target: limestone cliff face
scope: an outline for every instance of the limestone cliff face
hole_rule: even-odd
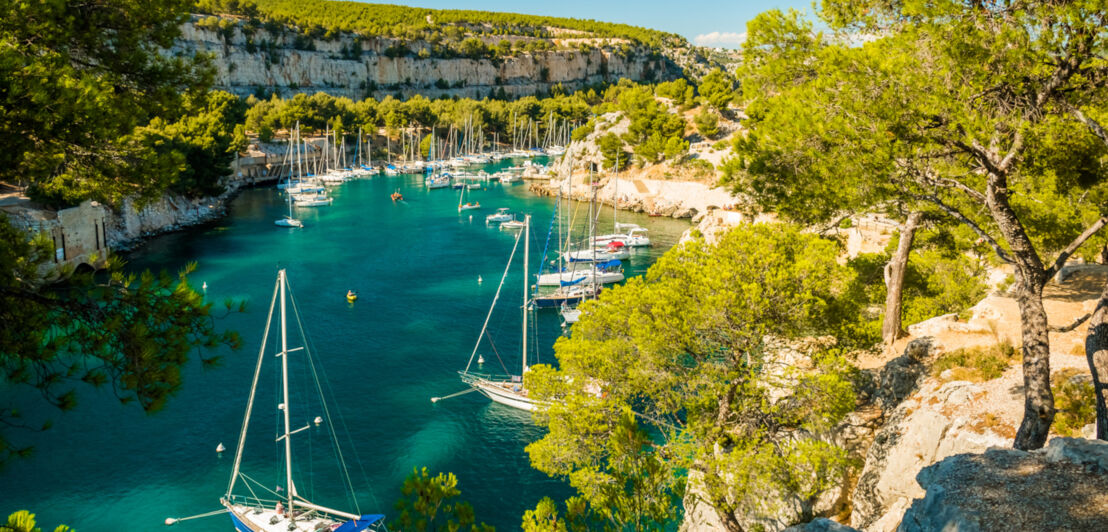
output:
[[[295,49],[292,33],[271,33],[259,27],[248,37],[239,25],[225,35],[200,26],[193,20],[182,26],[182,36],[171,53],[189,56],[197,52],[213,53],[218,71],[216,87],[240,95],[250,95],[260,88],[286,95],[302,92],[321,92],[353,98],[365,98],[369,89],[376,88],[379,96],[400,94],[406,98],[418,93],[427,97],[452,96],[482,98],[501,88],[512,98],[547,90],[559,83],[569,90],[589,84],[626,78],[636,81],[674,77],[681,71],[669,61],[644,51],[629,57],[608,50],[593,49],[586,52],[565,50],[523,53],[496,62],[486,59],[420,57],[413,55],[388,57],[386,50],[400,43],[396,39],[377,37],[356,39],[347,33],[334,39],[312,41],[313,50]],[[414,55],[430,46],[423,42],[410,42],[405,45]],[[345,52],[358,46],[362,51],[357,58]]]

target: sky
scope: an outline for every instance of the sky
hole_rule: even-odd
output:
[[[811,11],[812,0],[648,0],[622,1],[600,0],[558,0],[538,2],[514,2],[506,0],[369,0],[384,3],[390,3],[438,9],[466,9],[509,12],[596,20],[629,24],[680,34],[695,44],[704,46],[737,48],[745,36],[746,22],[762,11],[777,8],[784,10],[790,8]]]

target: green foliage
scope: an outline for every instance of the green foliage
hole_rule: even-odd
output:
[[[89,197],[115,206],[124,196],[157,197],[172,180],[148,173],[174,166],[172,161],[159,160],[147,165],[142,163],[152,156],[151,148],[131,133],[157,115],[174,119],[184,98],[204,94],[214,74],[204,58],[180,58],[161,53],[174,43],[191,1],[171,0],[147,4],[109,0],[90,5],[67,2],[6,2],[0,5],[0,144],[0,181],[30,183],[30,194],[50,203],[70,204]]]
[[[528,530],[659,530],[676,518],[678,505],[684,494],[684,479],[675,478],[675,474],[659,455],[660,450],[647,432],[640,427],[633,412],[625,408],[607,439],[604,450],[610,461],[607,468],[583,468],[569,474],[569,482],[581,495],[567,499],[565,517],[558,519],[556,504],[547,497],[525,515],[523,529]]]
[[[698,132],[705,138],[710,139],[719,134],[719,116],[713,112],[708,107],[704,107],[700,112],[695,115],[694,120]]]
[[[821,14],[843,38],[827,39],[797,12],[767,11],[749,23],[741,74],[750,134],[736,144],[744,170],[735,182],[737,188],[753,192],[758,203],[797,221],[824,221],[843,211],[892,205],[941,210],[947,222],[971,224],[1008,247],[991,210],[982,208],[988,182],[981,170],[986,153],[972,147],[983,138],[1005,145],[990,152],[1016,155],[1005,172],[1009,201],[1037,250],[1058,251],[1108,209],[1108,181],[1101,166],[1108,149],[1085,125],[1076,121],[1067,106],[1084,109],[1085,116],[1104,117],[1104,79],[1086,85],[1084,75],[1055,77],[1047,66],[1092,61],[1108,46],[1101,31],[1104,15],[1074,7],[1035,2],[1023,10],[977,9],[959,4],[873,4],[863,9],[848,2],[824,2]],[[849,31],[865,31],[880,26],[882,38],[857,47],[845,43]],[[1068,48],[1078,35],[1097,35],[1087,48]],[[1042,107],[1035,91],[1067,103]],[[1050,30],[1042,32],[1026,30],[1045,24]],[[1046,22],[1065,19],[1065,25]]]
[[[943,226],[918,230],[905,273],[902,289],[902,320],[906,326],[941,315],[961,312],[977,303],[986,295],[988,289],[985,279],[987,263],[980,257],[987,251],[979,244],[975,244],[967,228]],[[872,305],[883,307],[887,293],[882,271],[898,245],[899,237],[893,236],[884,253],[860,254],[849,262],[859,274],[860,284],[859,289],[865,292],[864,298]]]
[[[591,119],[583,125],[573,130],[571,134],[571,139],[574,141],[584,141],[595,129],[595,119]]]
[[[637,44],[658,48],[665,43],[682,44],[686,41],[678,35],[628,25],[576,19],[469,10],[438,10],[395,5],[315,0],[250,0],[235,2],[212,0],[197,1],[197,9],[203,12],[235,14],[302,28],[312,28],[318,36],[333,35],[337,32],[353,32],[363,35],[415,39],[440,40],[444,38],[459,41],[466,33],[486,35],[516,35],[539,39],[528,41],[528,46],[549,48],[551,34],[546,28],[563,28],[584,32],[593,36],[627,39]]]
[[[606,168],[627,168],[630,160],[630,154],[623,149],[624,144],[621,138],[613,133],[607,133],[599,138],[597,142],[600,152],[604,159],[604,164]]]
[[[216,331],[211,304],[189,285],[186,275],[193,264],[174,276],[164,272],[158,275],[146,272],[140,275],[122,273],[120,260],[109,258],[106,270],[97,274],[77,272],[68,267],[49,271],[54,256],[50,239],[44,235],[31,241],[0,214],[0,323],[0,384],[14,388],[30,387],[63,412],[75,407],[79,385],[110,386],[123,404],[136,402],[147,412],[157,412],[182,385],[182,369],[195,348],[213,349],[224,344],[236,349],[242,344],[236,333]],[[15,447],[0,433],[0,463],[30,451]],[[0,409],[0,422],[8,426],[31,426],[13,409]],[[218,363],[218,356],[200,357],[205,367]]]
[[[1058,434],[1068,437],[1080,437],[1082,428],[1088,424],[1096,422],[1095,388],[1087,372],[1071,368],[1056,372],[1052,380],[1052,393],[1054,394],[1057,411],[1053,428]]]
[[[701,80],[698,89],[700,96],[703,97],[707,104],[719,111],[726,111],[729,105],[734,99],[736,95],[733,86],[733,81],[723,72],[718,68],[713,70]]]
[[[525,511],[521,528],[525,532],[585,532],[601,528],[601,524],[593,522],[589,513],[588,504],[582,497],[570,497],[565,503],[565,511],[563,515],[559,515],[558,504],[548,497],[544,497],[534,509]]]
[[[1001,342],[991,346],[958,349],[941,355],[932,368],[933,375],[938,376],[950,369],[949,380],[965,380],[973,382],[979,382],[991,380],[1001,377],[1018,357],[1018,352],[1009,342]]]
[[[457,479],[453,473],[441,473],[432,478],[425,467],[412,472],[404,482],[402,490],[404,497],[396,503],[397,518],[388,524],[393,529],[408,532],[432,532],[469,530],[475,532],[494,532],[494,528],[483,523],[477,524],[472,507],[469,503],[455,500],[461,493],[457,486]]]
[[[655,94],[660,97],[668,98],[678,102],[683,100],[685,93],[689,86],[686,80],[682,78],[675,80],[661,83],[655,86]]]
[[[686,125],[684,118],[678,114],[669,112],[665,106],[657,101],[649,87],[641,86],[630,86],[619,90],[615,105],[630,121],[628,132],[622,137],[631,147],[636,156],[645,164],[653,164],[665,159],[676,158],[688,151],[688,142],[683,139]]]
[[[495,134],[504,142],[512,138],[513,133],[526,129],[529,120],[542,138],[549,126],[549,117],[553,116],[556,122],[581,123],[590,116],[590,108],[583,95],[577,94],[540,99],[528,96],[515,101],[459,99],[444,99],[430,100],[418,95],[404,101],[388,96],[381,100],[368,99],[356,101],[343,97],[335,97],[322,92],[311,95],[298,94],[288,99],[274,98],[257,101],[246,111],[245,126],[255,132],[266,126],[274,131],[292,128],[298,121],[303,132],[318,132],[339,120],[347,131],[355,131],[359,127],[366,131],[384,128],[395,131],[410,127],[428,128],[433,126],[439,136],[445,135],[451,126],[461,128],[472,118],[474,127],[484,133],[490,141]]]
[[[0,524],[0,532],[41,532],[41,528],[37,527],[35,520],[35,515],[23,510],[10,514],[6,523]],[[65,525],[58,525],[53,532],[72,532],[71,528]]]
[[[214,196],[223,192],[222,179],[231,173],[231,165],[240,152],[246,148],[246,139],[242,129],[242,123],[245,117],[245,104],[238,98],[226,92],[212,92],[205,100],[186,104],[186,115],[176,122],[168,123],[159,118],[154,119],[149,125],[139,130],[138,136],[155,147],[158,152],[175,154],[183,163],[176,178],[169,186],[171,190],[192,197]]]
[[[736,227],[713,248],[699,239],[668,251],[642,278],[634,278],[583,306],[584,313],[571,338],[560,338],[555,346],[559,369],[536,365],[528,375],[528,389],[551,406],[535,416],[549,433],[527,449],[534,467],[549,474],[566,477],[595,512],[598,501],[619,512],[616,528],[659,518],[677,504],[688,470],[699,472],[706,499],[723,516],[739,508],[749,515],[770,512],[764,503],[767,493],[793,493],[810,501],[846,468],[845,452],[832,444],[791,438],[799,428],[817,435],[823,433],[855,407],[851,368],[841,358],[844,351],[874,342],[877,337],[859,325],[861,310],[847,289],[855,274],[836,262],[838,245],[784,224]],[[837,340],[798,347],[811,358],[811,364],[785,364],[778,356],[785,342],[827,335]],[[641,419],[652,423],[652,436],[627,439],[627,423]],[[615,482],[630,463],[637,465],[642,484]],[[651,503],[624,509],[611,503],[620,489],[628,499]],[[613,438],[637,442],[629,446],[613,445]]]

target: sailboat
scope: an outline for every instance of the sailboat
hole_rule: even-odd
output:
[[[303,228],[303,223],[292,216],[292,194],[287,194],[288,214],[285,218],[275,220],[275,225],[283,227],[290,227]]]
[[[463,203],[465,194],[466,188],[462,188],[462,192],[460,194],[458,210],[460,212],[464,210],[479,209],[480,207],[479,202],[472,202],[474,203],[467,202]]]
[[[524,382],[524,378],[528,370],[527,359],[529,299],[529,277],[528,273],[529,245],[528,231],[530,220],[530,214],[524,217],[524,229],[518,234],[510,257],[473,351],[465,369],[459,372],[462,381],[495,402],[523,410],[533,411],[537,404],[529,395]],[[486,337],[488,325],[508,273],[511,267],[511,263],[519,246],[520,239],[524,240],[523,281],[523,307],[521,363],[521,373],[517,375],[491,375],[472,373],[470,371],[482,339]]]
[[[590,236],[585,242],[584,249],[573,251],[568,250],[562,253],[564,260],[571,262],[600,263],[610,263],[630,258],[629,247],[621,240],[610,240],[603,244],[596,244],[595,232],[599,210],[593,215],[593,207],[596,202],[597,184],[591,181],[590,174],[590,185],[593,192],[590,201],[589,228]]]
[[[295,139],[290,138],[289,151],[286,161],[289,168],[289,175],[288,184],[293,186],[286,187],[288,208],[288,215],[282,219],[275,220],[275,225],[283,227],[295,227],[299,228],[303,227],[303,223],[299,220],[293,217],[292,212],[294,190],[298,191],[300,187],[299,177],[297,182],[293,185],[292,176],[292,164],[291,151],[294,144],[299,148],[298,144],[299,132],[299,124],[297,121]],[[297,159],[297,163],[299,167],[300,158],[298,148]]]
[[[300,428],[292,429],[292,411],[297,405],[290,403],[289,356],[301,352],[308,364],[312,364],[312,358],[306,345],[292,349],[288,347],[286,324],[286,295],[288,283],[285,270],[279,270],[271,303],[236,451],[230,482],[221,502],[230,514],[233,525],[238,532],[311,532],[323,530],[339,532],[353,532],[382,529],[384,516],[379,514],[362,514],[333,509],[311,502],[299,494],[293,476],[294,470],[292,436],[313,427],[308,421]],[[281,401],[276,407],[281,419],[280,433],[275,441],[283,445],[285,488],[274,490],[241,471],[245,443],[263,362],[268,356],[266,345],[273,321],[275,308],[279,297],[280,345]],[[240,483],[248,494],[235,494],[235,489]],[[309,373],[293,372],[294,375],[317,375],[314,366]],[[293,301],[294,316],[299,323],[300,318]],[[330,412],[323,408],[330,427]]]

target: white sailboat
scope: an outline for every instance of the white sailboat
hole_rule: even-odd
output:
[[[465,195],[467,188],[463,187],[459,199],[459,203],[458,208],[459,212],[465,210],[480,209],[480,202],[467,202],[463,203]]]
[[[528,273],[529,245],[528,231],[530,215],[524,217],[524,230],[519,233],[490,309],[466,368],[460,374],[462,381],[495,402],[527,411],[533,411],[538,404],[529,396],[524,380],[528,369],[527,358],[529,299],[529,277]],[[521,374],[491,375],[471,373],[470,369],[477,355],[477,351],[486,335],[488,325],[521,239],[524,241],[523,279],[523,307],[521,363]]]
[[[294,184],[292,181],[292,169],[291,150],[294,145],[298,145],[299,129],[299,124],[297,121],[295,139],[290,139],[289,147],[290,149],[287,159],[289,170],[289,179],[288,183],[290,186],[286,188],[288,208],[288,215],[282,219],[275,220],[275,225],[283,227],[295,227],[299,228],[303,227],[303,223],[299,220],[293,217],[292,211],[293,199],[293,188],[299,189],[300,185],[299,180]],[[298,167],[299,165],[299,151],[298,149],[297,157]]]
[[[613,194],[613,233],[597,236],[592,239],[594,246],[599,247],[606,246],[614,242],[619,242],[627,247],[647,247],[651,245],[650,239],[646,236],[647,229],[635,224],[622,224],[618,222],[618,208],[619,198],[618,194],[619,176],[618,160],[615,167]]]
[[[595,244],[596,238],[595,234],[599,209],[596,210],[594,215],[593,207],[596,203],[597,184],[591,183],[592,197],[589,204],[589,236],[585,241],[583,248],[575,251],[566,250],[562,255],[564,260],[571,263],[579,262],[590,263],[608,263],[623,260],[630,258],[629,248],[621,241],[609,241],[601,245]],[[592,181],[590,173],[590,182]]]
[[[292,194],[287,195],[288,211],[288,215],[281,219],[275,220],[275,225],[283,227],[290,227],[303,228],[303,222],[293,217],[292,212]]]
[[[289,356],[298,353],[308,354],[303,358],[311,365],[312,359],[306,345],[292,349],[288,346],[286,326],[286,302],[287,278],[285,270],[280,270],[271,303],[236,451],[230,482],[221,502],[230,515],[237,532],[315,532],[323,530],[338,532],[353,532],[382,529],[384,516],[379,514],[363,514],[333,509],[311,502],[299,494],[293,476],[294,471],[292,445],[292,436],[313,427],[308,421],[303,427],[292,429],[292,413],[296,405],[290,404],[289,367]],[[241,471],[243,453],[263,362],[268,356],[266,345],[273,323],[274,311],[279,297],[280,351],[276,354],[281,360],[281,402],[276,406],[282,421],[276,442],[283,444],[285,488],[275,490]],[[329,410],[324,408],[328,427],[332,426]],[[240,484],[249,495],[234,493]],[[314,367],[309,374],[317,374]],[[295,301],[292,308],[296,312]]]

